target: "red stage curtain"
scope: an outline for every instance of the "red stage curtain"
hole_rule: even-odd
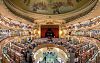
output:
[[[55,37],[55,38],[59,38],[59,29],[57,28],[51,28],[54,33]],[[45,34],[48,29],[49,28],[41,28],[41,38],[45,38]]]

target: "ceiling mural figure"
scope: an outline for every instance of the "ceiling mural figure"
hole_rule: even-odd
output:
[[[44,13],[49,14],[59,14],[70,11],[74,9],[73,5],[74,5],[71,0],[69,5],[68,3],[70,2],[67,0],[62,0],[64,1],[60,0],[43,0],[37,1],[39,0],[36,1],[32,3],[31,4],[32,9],[31,7],[32,12],[42,13],[46,14]]]
[[[16,4],[16,5],[21,7],[23,9],[34,13],[43,14],[53,15],[58,14],[63,14],[77,9],[84,5],[84,4],[89,1],[85,0],[11,0],[12,2]]]

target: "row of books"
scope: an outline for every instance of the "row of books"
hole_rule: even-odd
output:
[[[90,19],[87,21],[79,22],[75,24],[71,24],[70,26],[67,26],[67,28],[77,30],[81,30],[79,29],[85,28],[85,29],[89,27],[92,27],[96,25],[100,24],[100,16],[97,16],[97,17]]]
[[[31,34],[29,30],[23,31],[25,30],[18,30],[6,29],[0,29],[0,35],[3,36],[26,36]]]
[[[58,40],[58,41],[56,41],[56,43],[55,42],[52,42],[53,43],[57,45],[61,45],[61,46],[64,46],[67,50],[69,50],[69,53],[72,53],[70,51],[74,52],[76,54],[78,53],[78,58],[79,58],[79,61],[80,63],[85,63],[88,62],[93,57],[93,55],[95,55],[95,53],[97,53],[98,52],[98,48],[96,45],[87,42],[82,42],[81,44],[80,42],[79,43],[77,39],[76,40],[74,39],[74,41],[71,41],[71,40],[70,41],[63,39],[64,41],[60,41],[61,40],[56,38],[56,39],[53,39],[53,40]],[[33,42],[38,44],[40,42],[40,43],[42,42],[43,44],[44,42],[43,42],[44,40],[42,41],[42,39],[36,39],[36,40],[34,40],[35,42]],[[76,43],[74,43],[75,41]],[[72,49],[70,50],[70,48]],[[45,41],[46,41],[46,38]],[[76,53],[76,52],[78,52]],[[37,41],[37,42],[36,41]],[[48,42],[49,43],[49,42]],[[51,42],[50,42],[51,43]],[[45,43],[46,44],[46,43]],[[40,44],[39,44],[40,45]]]
[[[13,42],[6,44],[6,45],[3,49],[3,56],[8,58],[10,60],[7,62],[11,63],[9,62],[16,63],[22,63],[25,59],[23,54],[21,53],[24,51],[27,49],[28,49],[30,42],[29,44],[29,40],[26,39],[31,37],[28,37],[24,39],[24,43],[23,40],[23,38],[21,42],[19,42],[16,40],[13,41]],[[27,45],[25,44],[28,43]],[[4,54],[5,54],[5,55],[4,56]],[[4,59],[3,58],[3,60],[4,60]]]
[[[70,34],[73,35],[78,36],[82,36],[91,37],[99,39],[100,37],[100,30],[92,30],[84,31],[86,30],[82,31],[81,30],[79,31],[74,31]]]
[[[19,20],[14,20],[10,18],[4,16],[0,14],[0,24],[4,26],[6,26],[12,28],[17,28],[25,30],[32,29],[34,28],[35,24],[34,25],[28,24],[23,23],[18,21]]]
[[[14,43],[14,41],[10,43],[9,43],[5,46],[3,50],[7,51],[3,54],[6,54],[6,57],[8,54],[9,60],[12,60],[17,63],[21,63],[24,59],[23,60],[24,57],[22,53],[22,51],[26,50],[26,51],[30,49],[30,46],[33,51],[34,49],[34,48],[39,46],[40,45],[45,44],[43,43],[48,44],[54,44],[58,46],[62,46],[66,48],[66,50],[68,50],[69,55],[70,53],[74,53],[75,55],[74,59],[75,58],[78,57],[79,59],[79,63],[85,63],[89,61],[90,61],[90,59],[94,56],[96,56],[96,59],[99,59],[97,57],[100,55],[95,54],[99,52],[98,47],[94,44],[89,43],[91,42],[78,42],[77,39],[73,41],[71,40],[55,38],[52,39],[52,43],[50,40],[49,42],[47,38],[43,38],[41,39],[33,39],[35,40],[27,39],[29,40],[25,39],[20,42],[15,41]],[[77,42],[77,44],[75,43],[73,42]],[[54,39],[54,43],[53,41]],[[43,40],[44,39],[46,40]],[[32,51],[31,52],[32,54]]]

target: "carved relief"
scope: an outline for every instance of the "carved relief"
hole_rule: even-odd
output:
[[[38,24],[35,24],[38,26],[35,28],[39,30],[34,32],[37,32],[35,34],[39,37],[41,37],[41,26],[44,25],[58,25],[59,27],[59,37],[64,38],[65,36],[65,32],[66,34],[65,29],[66,25],[65,27],[65,21],[63,20],[54,20],[50,19],[46,19],[44,20],[37,20],[34,22]]]

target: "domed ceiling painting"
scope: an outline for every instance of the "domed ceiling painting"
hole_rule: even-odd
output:
[[[85,4],[91,0],[9,0],[13,2],[12,3],[24,10],[26,10],[34,13],[45,14],[51,14],[49,15],[56,14],[61,14],[69,12],[77,9],[81,7]]]

